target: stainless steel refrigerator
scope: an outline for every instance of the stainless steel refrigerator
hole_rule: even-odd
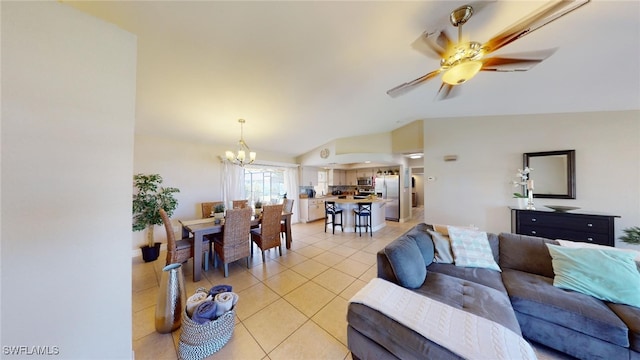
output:
[[[375,192],[384,199],[386,200],[385,211],[385,218],[388,220],[399,221],[400,215],[400,182],[399,175],[378,175],[375,180]]]

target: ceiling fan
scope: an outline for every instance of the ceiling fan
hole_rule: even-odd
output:
[[[458,40],[455,44],[449,37],[444,30],[430,32],[426,31],[415,42],[421,42],[440,57],[440,68],[409,82],[404,83],[387,91],[388,96],[395,97],[403,94],[421,84],[442,74],[442,83],[438,91],[438,96],[442,99],[449,97],[456,86],[464,83],[472,78],[480,71],[494,71],[507,72],[528,70],[552,54],[556,50],[549,50],[537,54],[536,58],[498,57],[487,57],[492,53],[588,3],[590,0],[564,0],[551,2],[530,15],[522,19],[496,35],[483,44],[475,41],[463,42],[462,37],[462,26],[474,15],[474,8],[479,9],[487,3],[477,3],[477,5],[465,5],[457,8],[451,12],[449,19],[451,25],[458,28]]]

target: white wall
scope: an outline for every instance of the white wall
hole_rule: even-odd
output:
[[[2,2],[2,122],[1,287],[1,340],[4,356],[5,346],[49,346],[47,352],[59,355],[27,356],[33,358],[90,359],[130,359],[132,352],[131,311],[131,267],[130,248],[132,152],[135,111],[136,37],[117,28],[57,2]]]
[[[576,200],[535,199],[535,206],[543,209],[543,205],[568,205],[581,207],[585,211],[613,214],[622,216],[615,221],[616,238],[620,236],[623,228],[640,225],[640,111],[621,111],[617,112],[603,112],[539,115],[525,115],[437,119],[425,120],[424,136],[425,142],[424,177],[435,176],[437,181],[425,183],[425,222],[466,225],[472,224],[491,232],[510,231],[510,213],[508,206],[515,205],[511,197],[515,189],[508,183],[515,178],[516,169],[522,168],[522,153],[529,152],[576,149]],[[443,155],[458,155],[458,160],[453,162],[443,162]],[[629,246],[618,241],[616,246]],[[535,181],[535,170],[532,177]]]

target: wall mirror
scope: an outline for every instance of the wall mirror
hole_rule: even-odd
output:
[[[524,166],[532,168],[531,179],[534,180],[534,198],[545,198],[572,199],[576,199],[575,182],[575,150],[563,150],[561,151],[555,151],[524,153]]]

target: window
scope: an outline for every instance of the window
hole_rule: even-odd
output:
[[[284,180],[284,171],[279,169],[249,168],[245,168],[245,192],[249,201],[249,204],[253,205],[257,200],[261,200],[262,204],[280,203],[286,191]]]

